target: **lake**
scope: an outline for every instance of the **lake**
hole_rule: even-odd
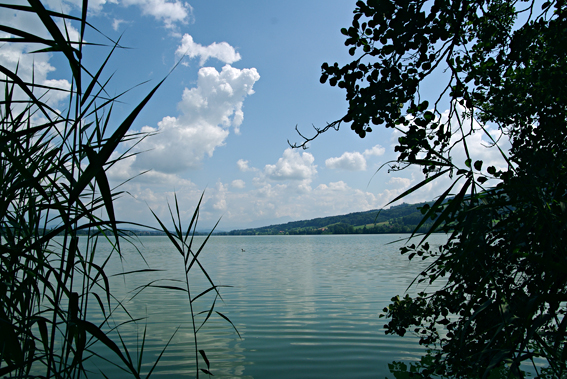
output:
[[[393,296],[403,294],[409,284],[427,263],[417,260],[410,262],[398,250],[403,242],[390,243],[409,235],[326,235],[322,236],[224,236],[212,237],[205,246],[200,260],[215,284],[233,286],[219,289],[223,300],[217,299],[214,309],[229,317],[240,333],[241,339],[229,323],[214,313],[198,334],[199,349],[204,349],[211,363],[210,369],[216,378],[392,378],[387,364],[396,360],[417,360],[424,350],[413,336],[385,336],[383,327],[385,320],[378,317]],[[135,288],[153,281],[158,285],[185,285],[164,279],[183,280],[183,260],[165,237],[140,237],[138,246],[148,265],[144,263],[136,249],[128,245],[123,246],[123,259],[114,259],[108,270],[109,274],[149,267],[164,271],[113,277],[111,281],[113,292],[133,316],[145,319],[121,327],[121,334],[134,355],[147,325],[147,333],[143,367],[148,370],[172,335],[177,331],[153,374],[152,378],[178,378],[195,376],[193,339],[189,303],[184,292],[159,288],[147,288],[131,300]],[[206,281],[197,268],[191,275],[192,294],[196,294],[205,289]],[[206,310],[215,298],[210,293],[193,303],[197,310]],[[99,362],[96,369],[103,369],[111,377],[121,376],[118,370]],[[118,324],[128,319],[124,313],[117,311],[111,322]],[[443,235],[432,235],[430,244],[440,244],[447,238]],[[100,320],[100,316],[91,315],[91,320]],[[196,242],[203,241],[204,237],[196,237]]]

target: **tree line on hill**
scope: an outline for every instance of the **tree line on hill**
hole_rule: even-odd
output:
[[[420,210],[425,205],[430,203],[409,204],[405,203],[386,209],[361,212],[297,221],[262,227],[215,233],[219,235],[309,235],[332,234],[375,234],[398,233],[413,233],[424,216]],[[418,232],[426,232],[431,225],[431,221],[420,226]]]

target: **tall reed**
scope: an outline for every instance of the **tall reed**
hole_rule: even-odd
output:
[[[136,362],[118,333],[114,333],[109,321],[115,309],[124,306],[113,297],[105,270],[112,255],[121,254],[121,245],[129,241],[115,216],[113,202],[122,192],[110,187],[106,171],[130,152],[113,159],[112,155],[120,143],[142,136],[128,133],[135,119],[160,86],[160,81],[133,109],[127,117],[116,124],[112,117],[113,104],[119,98],[108,95],[104,70],[118,43],[114,43],[103,63],[93,71],[89,70],[82,58],[88,44],[84,42],[85,31],[96,30],[87,21],[87,0],[83,1],[81,17],[47,10],[40,0],[28,0],[28,5],[0,4],[0,10],[31,14],[44,29],[44,35],[35,35],[25,30],[0,24],[0,33],[9,34],[0,42],[34,44],[36,54],[61,54],[71,70],[71,88],[63,89],[24,79],[19,68],[0,67],[0,79],[4,86],[0,100],[0,377],[17,377],[78,378],[90,374],[84,363],[101,357],[93,347],[102,344],[114,354],[121,368],[136,378],[152,375],[161,354],[148,372],[141,375],[141,353]],[[176,234],[167,233],[177,249],[181,249],[186,268],[185,275],[196,264],[202,268],[197,259],[200,252],[192,253],[190,241],[176,230]],[[63,91],[68,101],[63,112],[52,108],[47,101],[52,94]],[[113,246],[109,254],[100,257],[97,247],[102,238]],[[79,29],[79,40],[72,41],[66,28],[71,23]],[[103,322],[92,322],[92,314],[103,314]],[[187,280],[190,307],[194,303]],[[206,292],[218,290],[210,280],[211,287]],[[209,366],[206,354],[202,351],[201,356]],[[197,210],[191,225],[196,224]]]
[[[170,232],[159,218],[154,214],[156,219],[183,260],[185,287],[171,286],[165,288],[182,291],[187,294],[191,317],[192,330],[194,338],[195,351],[196,375],[198,379],[200,371],[211,376],[210,363],[204,349],[199,349],[198,337],[198,333],[208,320],[215,313],[229,323],[240,337],[239,333],[235,326],[229,318],[222,313],[215,311],[215,306],[217,299],[222,298],[218,289],[225,286],[215,285],[213,281],[198,259],[211,235],[218,224],[210,231],[203,242],[199,246],[195,246],[194,236],[195,236],[199,211],[203,197],[202,195],[191,220],[185,232],[183,231],[178,201],[175,195],[175,212],[169,207],[171,219],[174,226],[174,231]],[[205,276],[209,286],[203,290],[197,291],[191,287],[190,274],[196,265],[199,268],[201,273]],[[209,308],[205,310],[198,312],[194,309],[193,303],[200,298],[209,293],[214,293],[214,298]],[[200,354],[207,367],[206,369],[199,367],[199,356]],[[197,324],[197,315],[205,315],[204,320]]]

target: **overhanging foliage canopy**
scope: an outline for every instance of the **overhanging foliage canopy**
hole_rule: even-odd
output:
[[[405,334],[408,330],[419,334],[422,343],[434,350],[427,364],[414,366],[414,371],[425,377],[434,374],[456,377],[486,377],[500,373],[522,378],[529,364],[540,376],[563,377],[567,374],[566,304],[567,300],[567,155],[567,7],[564,1],[443,0],[369,0],[357,2],[351,27],[342,29],[350,54],[357,59],[343,66],[323,63],[321,81],[344,89],[349,106],[347,115],[317,131],[317,135],[349,121],[353,130],[364,139],[376,124],[398,129],[402,134],[395,149],[399,154],[396,169],[418,165],[427,177],[398,198],[406,196],[432,180],[450,176],[452,183],[432,207],[423,207],[424,220],[435,219],[432,231],[442,229],[450,234],[446,245],[433,249],[427,243],[404,248],[401,252],[433,260],[419,280],[433,282],[443,277],[446,283],[441,290],[397,299],[385,310],[391,320],[387,325],[387,333]],[[497,128],[510,139],[511,149],[502,153],[508,168],[483,167],[483,161],[473,162],[466,141],[476,131],[486,132],[487,124]],[[445,85],[435,98],[423,99],[420,87],[429,76],[444,71]],[[466,162],[453,162],[451,151],[464,148]],[[535,364],[539,359],[548,366],[543,370]],[[440,117],[448,106],[449,118]],[[500,149],[495,140],[491,148]],[[306,138],[303,147],[313,138]]]

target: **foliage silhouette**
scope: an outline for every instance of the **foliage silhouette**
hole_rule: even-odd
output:
[[[0,377],[78,378],[90,374],[85,362],[100,359],[100,346],[104,346],[115,355],[116,360],[111,362],[135,378],[150,377],[169,343],[163,349],[146,373],[141,372],[146,331],[136,356],[130,353],[120,333],[120,325],[114,326],[110,321],[114,314],[122,310],[128,315],[125,305],[113,296],[105,269],[112,256],[120,255],[123,243],[134,243],[133,238],[119,228],[123,223],[115,218],[113,202],[122,192],[109,186],[107,172],[116,162],[129,156],[130,151],[112,156],[120,143],[144,137],[140,134],[129,133],[130,127],[163,82],[158,83],[122,121],[116,123],[112,117],[113,105],[121,96],[109,96],[104,70],[119,42],[115,42],[103,63],[91,72],[82,58],[85,49],[89,44],[84,42],[87,29],[99,32],[86,21],[88,1],[83,1],[81,17],[47,10],[39,0],[28,0],[29,5],[0,4],[0,10],[24,13],[35,17],[37,30],[44,29],[39,35],[7,25],[0,25],[3,43],[32,44],[36,49],[33,54],[61,54],[71,70],[70,88],[60,88],[35,82],[34,75],[27,79],[19,67],[0,66],[0,79],[4,86],[0,99],[0,275]],[[196,316],[192,303],[195,298],[217,289],[197,258],[203,247],[199,247],[199,253],[192,254],[192,236],[182,238],[185,263],[190,256],[191,265],[184,270],[188,285],[189,270],[196,264],[207,277],[212,287],[192,297],[187,286],[192,318]],[[50,104],[50,95],[64,93],[67,102],[64,111],[55,110]],[[106,240],[112,248],[110,253],[101,255],[98,249],[101,240]],[[69,25],[78,26],[79,40],[72,40],[69,33]],[[147,272],[152,268],[123,272],[124,276]],[[209,373],[210,365],[203,349],[199,352]],[[92,314],[103,315],[102,322],[93,322]],[[199,377],[199,358],[196,350],[195,361]],[[190,225],[196,225],[198,206]],[[137,322],[137,318],[130,316],[128,323]]]
[[[434,180],[450,178],[450,184],[433,205],[422,208],[423,220],[436,219],[420,244],[403,247],[401,252],[433,261],[416,282],[445,281],[442,289],[413,297],[396,297],[385,311],[390,320],[386,332],[402,335],[409,331],[416,333],[422,344],[432,349],[426,364],[413,366],[413,377],[447,376],[464,378],[502,375],[521,378],[528,365],[541,377],[563,378],[567,373],[566,304],[567,300],[567,90],[567,6],[565,1],[435,0],[368,0],[357,2],[351,27],[342,29],[350,54],[357,59],[341,67],[338,63],[322,65],[321,82],[344,89],[349,107],[344,117],[316,131],[315,135],[294,146],[303,148],[318,135],[347,123],[362,138],[368,136],[375,124],[397,129],[401,134],[395,150],[399,155],[391,170],[420,167],[426,178],[393,201],[401,199]],[[475,132],[484,134],[506,163],[504,168],[488,167],[471,155],[468,141]],[[447,82],[434,99],[423,99],[420,86],[434,73]],[[429,233],[441,230],[448,232],[448,242],[434,251],[426,242]],[[489,129],[496,127],[512,147],[505,153]],[[457,149],[465,152],[466,162],[453,162],[452,157]],[[543,361],[548,365],[544,370],[535,363]]]

